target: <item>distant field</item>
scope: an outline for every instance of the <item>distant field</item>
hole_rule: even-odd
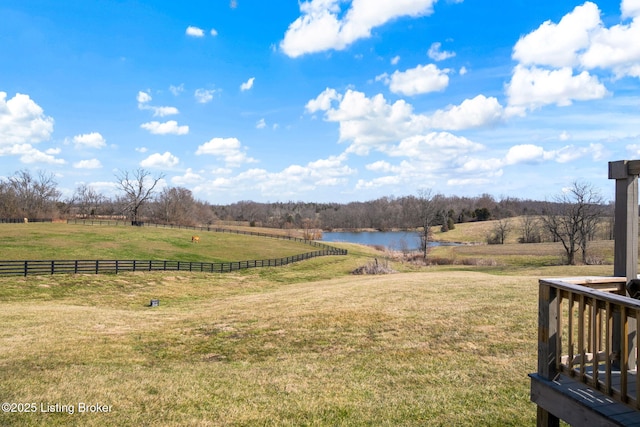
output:
[[[141,259],[216,262],[241,261],[245,260],[279,258],[314,251],[312,247],[299,242],[285,240],[225,233],[149,227],[72,225],[53,223],[32,223],[28,224],[0,224],[0,259],[9,260],[55,259]],[[192,243],[190,237],[195,234],[200,236],[200,244]]]
[[[487,237],[495,225],[495,221],[473,222],[457,224],[454,230],[442,233],[438,228],[434,228],[434,239],[447,242],[459,242],[466,243],[466,245],[453,247],[436,247],[431,250],[430,256],[447,259],[460,263],[482,259],[484,264],[493,264],[511,269],[523,267],[527,268],[562,265],[565,261],[565,252],[561,243],[546,242],[535,244],[526,244],[516,243],[521,234],[520,227],[521,217],[511,218],[512,224],[512,231],[508,234],[505,244],[491,245],[486,244]],[[588,243],[588,263],[593,264],[613,265],[614,242],[610,240],[595,240]],[[576,260],[581,261],[580,253]]]
[[[0,413],[0,426],[86,426],[125,425],[220,426],[289,425],[418,426],[535,425],[536,407],[529,400],[529,374],[537,368],[537,279],[545,277],[611,274],[611,266],[540,266],[526,260],[555,251],[554,246],[474,246],[454,248],[469,251],[456,256],[500,258],[506,263],[489,267],[461,265],[430,268],[392,262],[392,267],[404,273],[376,276],[350,276],[351,270],[386,254],[359,245],[335,244],[349,250],[349,255],[323,257],[289,265],[219,274],[177,272],[106,275],[71,275],[0,277],[0,401],[37,404],[36,413]],[[16,258],[44,256],[92,258],[106,246],[111,256],[152,257],[219,257],[230,260],[272,256],[252,247],[265,247],[282,257],[284,240],[202,233],[200,246],[190,243],[191,231],[143,228],[85,227],[48,224],[30,228],[0,228],[0,251],[20,253]],[[68,405],[77,411],[79,402],[110,406],[109,413],[41,413],[41,405]],[[302,253],[310,247],[297,243],[286,250]],[[148,307],[150,299],[160,299],[160,307]]]

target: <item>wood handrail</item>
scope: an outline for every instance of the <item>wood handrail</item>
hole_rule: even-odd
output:
[[[539,309],[538,375],[552,381],[558,374],[564,374],[603,393],[620,402],[640,410],[640,380],[635,361],[636,348],[630,330],[635,331],[635,326],[640,316],[640,301],[618,294],[624,292],[626,277],[577,277],[562,279],[541,279],[539,283],[540,288]],[[610,293],[589,287],[608,285],[617,291]]]

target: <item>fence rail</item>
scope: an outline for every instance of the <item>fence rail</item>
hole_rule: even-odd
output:
[[[0,223],[22,223],[29,222],[27,223],[42,222],[50,223],[54,220],[51,218],[0,218]]]
[[[346,250],[335,249],[331,250],[315,251],[287,257],[271,259],[227,262],[202,262],[159,260],[30,260],[0,261],[0,275],[20,275],[24,276],[31,275],[56,274],[117,274],[121,272],[152,271],[181,271],[204,272],[229,272],[243,269],[263,267],[283,266],[288,264],[321,256],[332,255],[346,255]]]

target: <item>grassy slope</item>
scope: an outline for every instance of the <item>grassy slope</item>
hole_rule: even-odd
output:
[[[23,225],[0,224],[0,259],[9,260],[38,259],[141,259],[220,262],[284,257],[317,250],[311,246],[292,241],[213,232],[145,227],[84,226],[78,225],[35,223]],[[191,243],[191,236],[195,234],[199,235],[201,239],[199,244]]]
[[[2,401],[71,404],[82,402],[100,403],[113,406],[109,414],[0,414],[0,425],[477,425],[534,425],[536,407],[530,403],[527,373],[535,371],[537,335],[537,277],[609,273],[610,266],[564,267],[498,266],[484,272],[439,267],[386,276],[351,276],[347,273],[380,253],[346,243],[349,257],[323,257],[283,267],[246,270],[227,274],[156,273],[112,275],[44,276],[0,279],[0,396]],[[151,298],[161,299],[160,308],[146,307]],[[408,266],[394,265],[399,270],[409,270]]]

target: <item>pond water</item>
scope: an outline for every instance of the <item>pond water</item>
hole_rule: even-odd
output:
[[[331,242],[345,242],[369,245],[380,245],[392,250],[401,250],[405,249],[412,250],[419,250],[420,246],[420,233],[404,231],[389,231],[387,232],[323,232],[322,241]],[[447,243],[430,242],[431,246],[443,245]]]

